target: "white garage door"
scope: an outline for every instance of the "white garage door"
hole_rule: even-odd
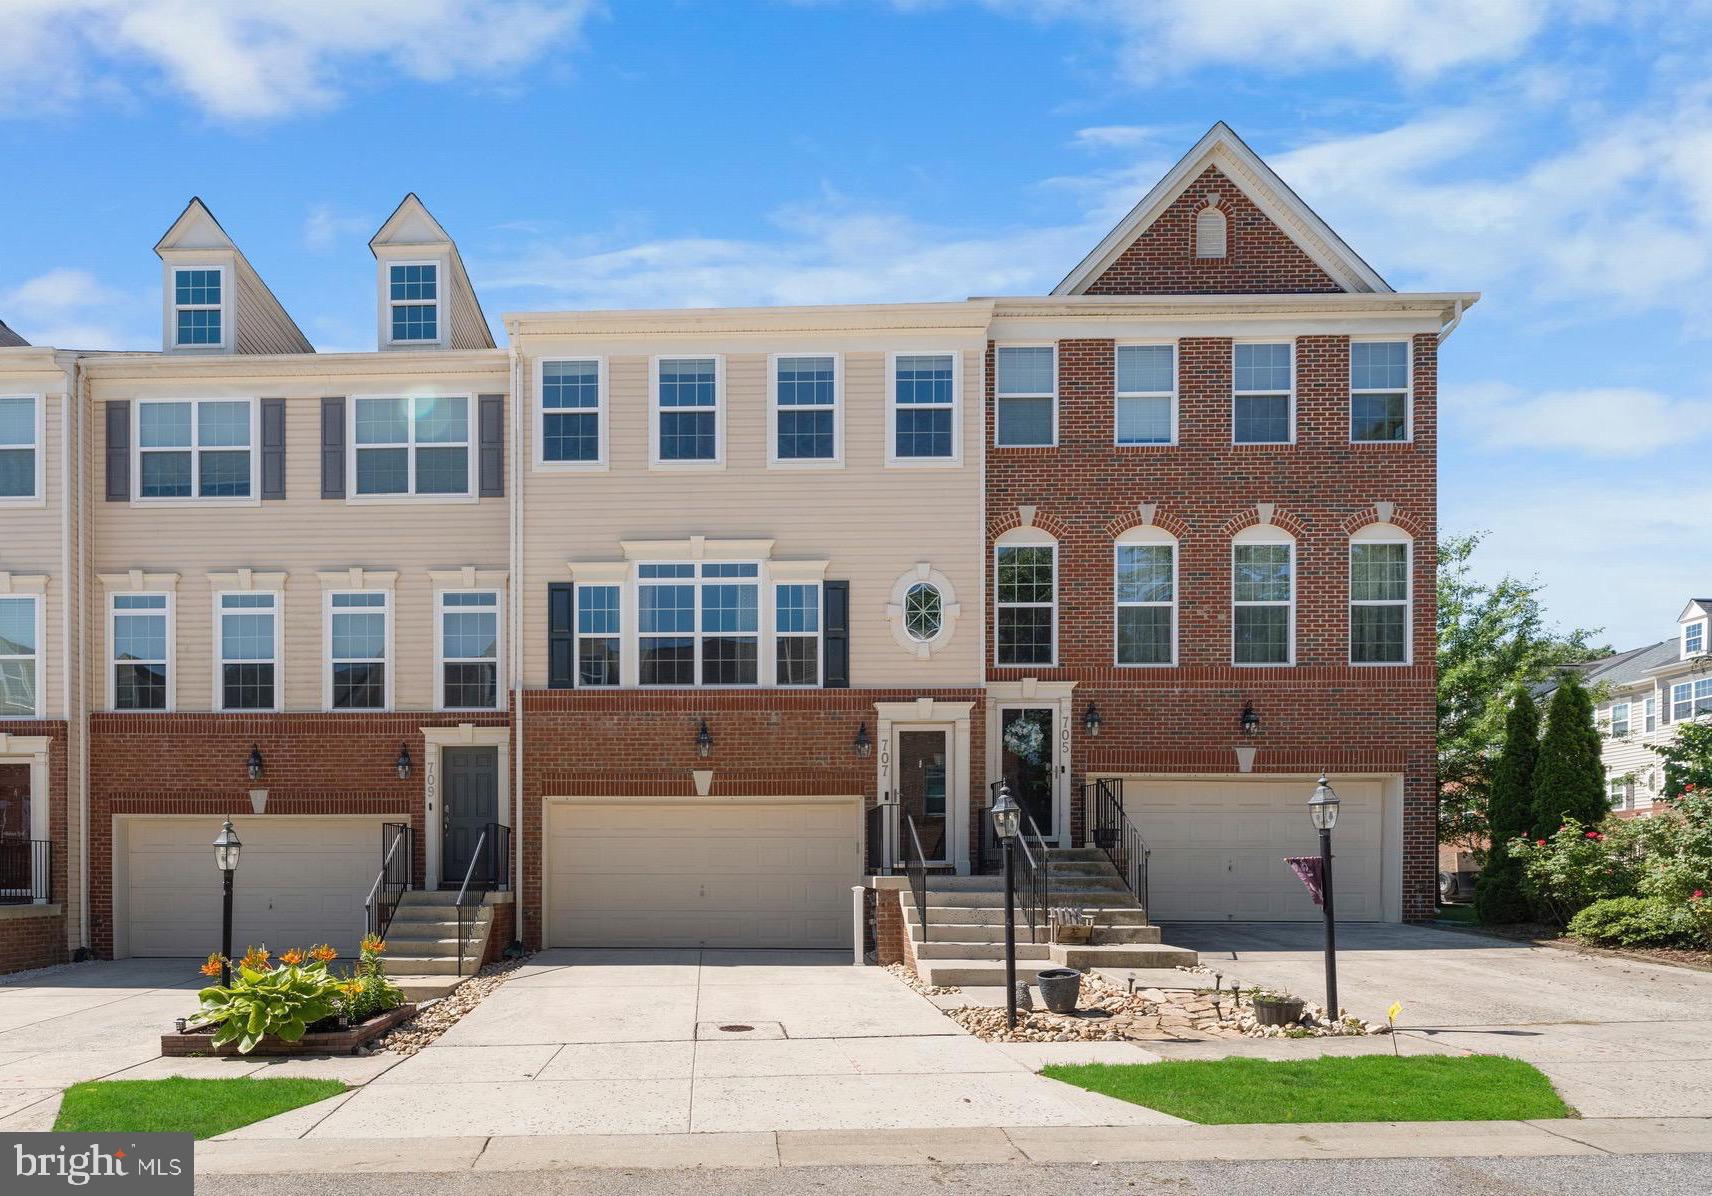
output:
[[[362,904],[380,866],[381,819],[269,817],[235,817],[232,822],[243,846],[234,889],[234,952],[262,942],[273,952],[327,941],[345,955],[353,953],[365,928]],[[217,818],[175,819],[127,819],[127,916],[129,953],[135,956],[202,956],[221,947],[221,881],[210,847],[222,821]]]
[[[856,802],[706,802],[694,804],[656,804],[622,800],[609,803],[554,803],[547,808],[548,945],[563,947],[847,947],[851,941],[851,887],[860,878]]]
[[[1318,854],[1318,838],[1305,807],[1313,783],[1237,778],[1210,780],[1170,780],[1129,778],[1124,781],[1124,807],[1150,848],[1149,887],[1154,921],[1236,920],[1305,921],[1323,916],[1284,858]],[[1342,803],[1334,837],[1334,896],[1338,920],[1373,921],[1384,919],[1384,806],[1381,781],[1333,782]]]

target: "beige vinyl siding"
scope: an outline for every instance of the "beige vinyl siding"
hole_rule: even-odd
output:
[[[97,575],[139,570],[176,573],[173,676],[176,710],[214,710],[214,587],[208,574],[246,568],[287,574],[283,597],[284,709],[321,710],[325,656],[321,571],[360,569],[396,572],[393,607],[394,707],[431,710],[435,704],[432,569],[506,570],[508,510],[505,498],[447,502],[352,502],[321,499],[321,398],[327,395],[469,394],[473,437],[476,395],[505,391],[504,356],[486,373],[260,377],[193,369],[180,378],[102,376],[93,386],[92,459],[98,469],[105,452],[105,421],[99,417],[104,400],[151,398],[282,397],[286,399],[286,499],[239,507],[203,504],[156,506],[98,500],[91,502],[91,573]],[[90,691],[94,708],[108,709],[108,594],[97,581],[90,595]],[[478,467],[472,444],[471,472]]]
[[[447,313],[450,319],[448,345],[453,350],[473,350],[491,347],[493,343],[491,331],[482,318],[477,298],[460,262],[453,256],[451,260],[452,285],[447,288]]]
[[[43,718],[65,718],[64,635],[64,604],[72,589],[66,576],[63,446],[66,378],[64,372],[8,371],[0,360],[0,395],[35,395],[43,405],[42,439],[36,450],[39,482],[45,502],[39,505],[0,503],[0,571],[16,576],[44,576],[48,579],[42,599],[42,638],[38,648],[38,685],[42,691],[40,712]],[[22,595],[26,591],[19,585],[14,591]]]
[[[235,351],[241,354],[262,354],[308,352],[313,349],[256,272],[240,254],[236,262],[236,284],[234,297]]]
[[[1632,792],[1635,808],[1646,810],[1663,787],[1663,761],[1650,747],[1668,742],[1675,736],[1676,724],[1664,722],[1670,686],[1668,682],[1656,692],[1649,683],[1615,694],[1596,707],[1596,721],[1602,737],[1602,758],[1607,778],[1633,774]],[[1612,705],[1625,700],[1631,704],[1630,731],[1626,737],[1614,738],[1610,734]],[[1645,733],[1644,702],[1648,695],[1656,698],[1657,726],[1652,734]],[[1647,788],[1649,773],[1656,773],[1657,791]]]
[[[569,580],[567,561],[622,560],[621,540],[773,538],[772,560],[827,559],[826,579],[850,581],[852,686],[952,686],[981,684],[982,672],[982,376],[985,340],[961,331],[911,332],[762,333],[717,337],[531,338],[525,343],[522,460],[533,463],[537,369],[540,359],[605,356],[608,364],[609,467],[606,471],[557,473],[530,469],[524,503],[524,684],[546,686],[546,583]],[[843,356],[843,467],[769,468],[769,353]],[[725,452],[723,469],[650,468],[650,358],[710,356],[724,357]],[[902,353],[956,352],[961,361],[960,466],[888,466],[887,350]],[[898,577],[925,561],[949,579],[962,610],[951,638],[926,659],[902,650],[885,611]]]

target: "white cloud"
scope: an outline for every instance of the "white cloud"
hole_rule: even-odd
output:
[[[1076,131],[1072,140],[1076,147],[1094,151],[1133,147],[1150,141],[1161,131],[1152,126],[1113,125],[1084,128]]]
[[[158,310],[159,296],[131,295],[101,283],[94,275],[80,269],[57,268],[0,291],[0,312],[19,334],[35,345],[82,349],[133,349],[158,347],[158,329],[151,335],[146,330],[147,319]]]
[[[1605,458],[1636,457],[1705,439],[1712,426],[1712,400],[1674,398],[1646,389],[1627,387],[1565,389],[1531,393],[1506,382],[1489,382],[1446,389],[1441,406],[1447,439],[1489,450],[1564,451]]]
[[[212,117],[224,120],[267,120],[335,105],[346,87],[379,75],[439,83],[468,77],[500,80],[578,34],[594,0],[223,0],[218,5],[192,0],[8,0],[0,5],[0,107],[16,113],[132,90],[124,77],[140,68],[149,88],[163,87],[186,97]]]
[[[379,222],[366,216],[343,214],[327,203],[319,203],[311,206],[304,223],[303,239],[306,249],[319,254],[331,252],[343,242],[359,239],[366,243],[367,235],[379,226]]]

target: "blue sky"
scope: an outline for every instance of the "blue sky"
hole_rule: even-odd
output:
[[[1712,152],[1712,3],[1599,0],[902,0],[895,3],[492,0],[227,0],[0,0],[0,153],[13,168],[0,195],[0,315],[35,342],[80,347],[157,347],[159,268],[149,249],[193,193],[204,198],[320,349],[373,347],[372,265],[364,243],[405,192],[415,189],[457,239],[490,316],[518,308],[913,300],[1048,290],[1213,121],[1224,118],[1398,289],[1476,289],[1486,293],[1441,358],[1441,522],[1445,531],[1488,529],[1481,569],[1541,576],[1554,622],[1599,627],[1620,647],[1664,637],[1686,597],[1712,591],[1712,488],[1705,466],[1712,420]]]

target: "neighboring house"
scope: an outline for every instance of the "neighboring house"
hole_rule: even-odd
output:
[[[208,842],[228,814],[247,844],[237,884],[240,940],[353,942],[390,823],[414,831],[413,885],[436,888],[496,867],[509,891],[495,940],[540,945],[847,945],[864,864],[896,865],[904,850],[878,802],[910,814],[930,865],[963,873],[990,867],[989,786],[1005,776],[1049,841],[1081,846],[1091,835],[1087,785],[1113,780],[1149,847],[1156,917],[1312,919],[1317,913],[1281,858],[1313,849],[1305,802],[1322,768],[1344,797],[1338,833],[1340,915],[1355,921],[1429,917],[1434,903],[1434,570],[1437,348],[1477,295],[1395,293],[1224,126],[1219,124],[1049,296],[817,307],[507,314],[497,348],[451,237],[411,195],[375,235],[377,351],[318,355],[205,205],[194,200],[162,240],[164,350],[115,354],[0,347],[0,505],[0,828],[14,838],[0,887],[0,969],[30,966],[85,948],[97,955],[201,955],[218,933],[218,880]]]

